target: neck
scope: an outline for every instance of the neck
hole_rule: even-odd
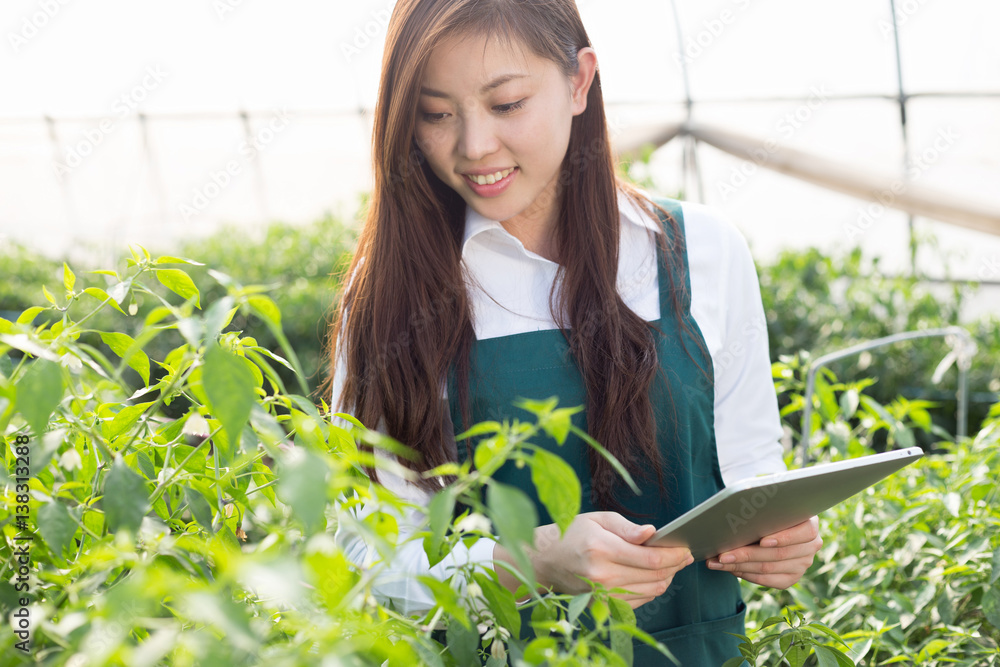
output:
[[[508,232],[519,240],[526,249],[554,262],[558,263],[558,250],[556,240],[557,203],[559,198],[555,195],[555,180],[547,188],[540,193],[532,205],[517,215],[500,223]]]

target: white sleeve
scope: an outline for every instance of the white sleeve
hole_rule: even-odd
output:
[[[372,544],[368,543],[360,532],[353,529],[349,522],[338,521],[335,540],[351,563],[373,575],[372,593],[382,605],[392,604],[403,615],[423,613],[433,607],[434,599],[427,588],[417,580],[417,576],[425,575],[444,580],[464,564],[477,563],[487,569],[493,569],[493,552],[496,542],[487,538],[481,538],[469,548],[461,542],[440,562],[431,568],[421,540],[412,537],[426,526],[426,514],[422,509],[429,505],[430,493],[383,469],[378,470],[381,485],[415,505],[395,514],[399,529],[395,556],[391,562],[385,562]],[[332,405],[339,406],[340,393],[346,377],[344,358],[341,354],[334,370]],[[367,504],[351,511],[355,521],[362,521],[376,509]],[[462,576],[452,582],[463,594],[466,583]],[[376,448],[376,457],[386,461],[389,455]],[[333,412],[351,412],[336,406]],[[346,421],[335,418],[335,422],[346,425]]]
[[[756,270],[746,241],[734,225],[706,206],[685,202],[683,206],[691,280],[692,313],[704,336],[712,357],[715,383],[715,426],[719,463],[724,482],[729,485],[741,479],[786,469],[781,443],[782,429],[771,370],[766,322]]]

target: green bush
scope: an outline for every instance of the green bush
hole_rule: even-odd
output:
[[[957,443],[937,443],[944,451],[926,457],[820,516],[824,545],[814,565],[798,585],[786,591],[773,591],[743,583],[748,603],[748,627],[764,629],[766,620],[792,608],[833,630],[849,645],[851,658],[864,665],[915,664],[1000,665],[1000,485],[996,484],[1000,461],[1000,404],[995,404],[976,437]],[[875,432],[884,431],[899,445],[910,445],[905,434],[930,420],[921,407],[901,398],[885,408],[860,392],[868,382],[846,384],[831,383],[816,397],[818,412],[825,417],[814,423],[813,454],[829,460],[870,454]],[[779,650],[769,645],[756,665],[779,665]],[[787,380],[791,370],[778,363],[774,374]],[[855,417],[859,425],[852,430],[845,423]],[[790,404],[802,397],[792,392]]]
[[[937,296],[926,283],[907,277],[890,278],[880,275],[878,261],[866,261],[860,249],[827,256],[815,248],[783,252],[774,263],[759,267],[762,296],[765,308],[772,359],[804,353],[803,361],[865,341],[907,331],[955,326],[968,288],[951,287],[948,296]],[[957,370],[953,367],[946,373],[939,388],[930,383],[937,365],[949,351],[942,338],[927,338],[905,342],[832,363],[831,368],[837,376],[845,378],[870,378],[877,381],[869,393],[878,401],[885,404],[900,396],[933,401],[929,412],[937,424],[950,433],[955,433]],[[978,346],[969,375],[971,395],[969,422],[972,426],[984,420],[990,405],[1000,398],[1000,320],[991,315],[967,326]]]
[[[573,409],[557,409],[554,403],[525,402],[538,424],[479,424],[475,431],[490,438],[476,453],[477,471],[451,464],[434,472],[458,477],[429,504],[430,523],[420,538],[433,563],[459,540],[474,542],[482,534],[461,521],[474,513],[493,523],[500,539],[522,565],[519,575],[532,593],[532,622],[540,637],[523,643],[514,595],[500,585],[493,570],[466,566],[448,582],[428,581],[438,605],[420,617],[408,618],[372,600],[371,573],[351,567],[329,534],[338,521],[355,521],[347,510],[364,498],[380,508],[360,523],[389,561],[397,547],[395,515],[404,503],[381,488],[370,488],[360,469],[374,458],[355,445],[355,439],[405,455],[398,444],[357,424],[346,431],[312,405],[296,354],[281,329],[283,314],[269,297],[216,270],[209,275],[226,293],[213,302],[189,276],[187,260],[140,253],[123,272],[110,272],[109,297],[79,285],[68,266],[53,304],[29,307],[15,322],[0,318],[0,426],[5,442],[2,472],[0,610],[13,624],[0,638],[5,664],[86,665],[327,665],[332,660],[351,665],[468,665],[483,651],[490,664],[543,664],[561,655],[560,664],[628,665],[633,636],[652,641],[636,629],[631,608],[600,588],[579,596],[538,596],[524,550],[534,534],[529,502],[521,491],[493,482],[490,475],[504,460],[517,459],[530,467],[544,489],[540,497],[563,528],[579,510],[579,482],[567,464],[536,449],[529,440],[540,431],[565,438]],[[135,326],[126,318],[113,331],[92,328],[99,315],[133,300],[156,303]],[[270,351],[231,326],[237,316],[259,318],[280,346]],[[159,358],[146,353],[169,332],[178,332],[182,343]],[[163,409],[183,399],[187,407],[180,419],[167,418]],[[276,368],[290,368],[298,384],[286,388]],[[83,339],[96,335],[114,352],[109,356]],[[143,379],[138,392],[123,377],[127,368]],[[457,581],[466,580],[468,596],[457,597]],[[468,509],[453,517],[459,502]]]

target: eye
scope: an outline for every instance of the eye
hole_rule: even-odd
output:
[[[526,98],[516,102],[494,106],[494,110],[503,115],[512,113],[524,107]]]
[[[421,112],[420,115],[423,121],[430,123],[434,123],[442,121],[448,114],[444,113],[435,113]]]

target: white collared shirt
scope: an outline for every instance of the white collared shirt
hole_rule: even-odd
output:
[[[714,210],[699,204],[682,202],[691,290],[691,313],[702,334],[712,358],[715,381],[715,426],[718,457],[723,480],[727,485],[744,478],[785,469],[780,442],[782,431],[771,373],[766,324],[755,267],[746,242],[737,229]],[[498,222],[486,219],[468,207],[462,254],[469,281],[468,289],[477,340],[556,328],[550,312],[549,294],[559,265],[527,249]],[[654,240],[650,232],[659,233],[659,221],[637,208],[625,194],[618,194],[621,219],[618,287],[624,301],[641,318],[651,322],[660,319],[658,273]],[[472,561],[491,568],[494,540],[481,539],[469,549],[461,545],[439,564],[430,568],[420,540],[405,543],[392,563],[382,563],[372,592],[382,601],[391,600],[402,613],[420,612],[433,606],[433,597],[415,578],[419,573],[445,579],[458,565]],[[381,484],[417,505],[399,520],[400,543],[422,523],[430,495],[399,478],[379,470]],[[349,560],[365,568],[379,556],[359,535],[338,527],[337,539]],[[336,402],[344,383],[344,363],[334,369],[333,396]]]

